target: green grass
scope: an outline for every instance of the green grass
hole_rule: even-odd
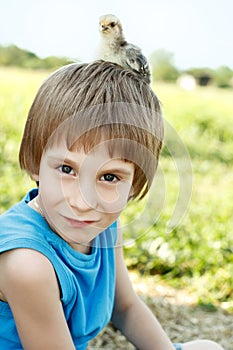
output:
[[[15,69],[0,68],[0,154],[0,181],[1,185],[0,194],[0,213],[12,205],[24,195],[25,191],[32,186],[30,179],[21,172],[18,165],[18,152],[21,138],[27,114],[35,94],[42,81],[49,73],[45,73],[32,71],[26,71]]]
[[[141,203],[131,203],[122,216],[125,244],[125,254],[128,267],[136,268],[142,273],[149,273],[165,280],[177,288],[184,287],[196,292],[202,304],[225,302],[232,306],[233,294],[233,218],[233,193],[232,189],[233,179],[233,114],[232,91],[213,88],[198,88],[192,92],[183,90],[174,85],[161,84],[155,84],[154,89],[162,102],[166,124],[166,137],[158,174],[150,194]],[[18,201],[33,184],[28,177],[21,172],[18,165],[18,149],[28,111],[39,85],[49,73],[0,68],[0,213]],[[173,229],[167,229],[172,217]],[[176,203],[180,192],[179,207]]]

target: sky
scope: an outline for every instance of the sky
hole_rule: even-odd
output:
[[[122,23],[126,40],[140,47],[145,56],[149,57],[155,51],[162,48],[174,54],[173,64],[180,69],[185,69],[193,67],[206,67],[215,68],[225,65],[233,69],[233,0],[111,0],[0,0],[0,45],[14,44],[22,48],[33,52],[40,57],[44,57],[52,55],[65,57],[86,62],[94,60],[99,41],[98,22],[101,15],[111,13],[117,16]]]

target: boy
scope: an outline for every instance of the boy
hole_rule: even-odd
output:
[[[51,350],[85,350],[89,340],[96,336],[111,320],[139,350],[170,350],[174,349],[195,350],[217,350],[222,349],[218,344],[208,341],[202,341],[173,345],[154,316],[135,294],[129,279],[123,257],[121,232],[118,217],[129,200],[144,197],[150,187],[157,165],[163,137],[163,126],[160,105],[157,98],[148,85],[133,73],[107,62],[98,61],[91,64],[73,64],[59,69],[44,82],[38,92],[29,112],[20,149],[20,164],[38,184],[38,189],[31,190],[22,201],[0,217],[0,349]]]

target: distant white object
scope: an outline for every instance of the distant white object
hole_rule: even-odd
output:
[[[147,83],[151,83],[149,66],[146,57],[142,53],[140,48],[134,45],[127,42],[124,37],[123,32],[122,26],[118,18],[113,15],[109,14],[100,17],[99,22],[99,29],[101,37],[101,40],[97,55],[97,58],[100,59],[118,64],[124,68],[135,72],[139,74]]]
[[[197,84],[196,80],[192,75],[188,74],[183,74],[178,78],[177,83],[179,86],[185,90],[191,91],[192,90],[196,88]]]

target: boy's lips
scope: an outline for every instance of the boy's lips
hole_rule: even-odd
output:
[[[74,219],[67,217],[64,216],[65,220],[73,227],[83,228],[93,224],[97,222],[98,221],[92,220],[80,220]]]

